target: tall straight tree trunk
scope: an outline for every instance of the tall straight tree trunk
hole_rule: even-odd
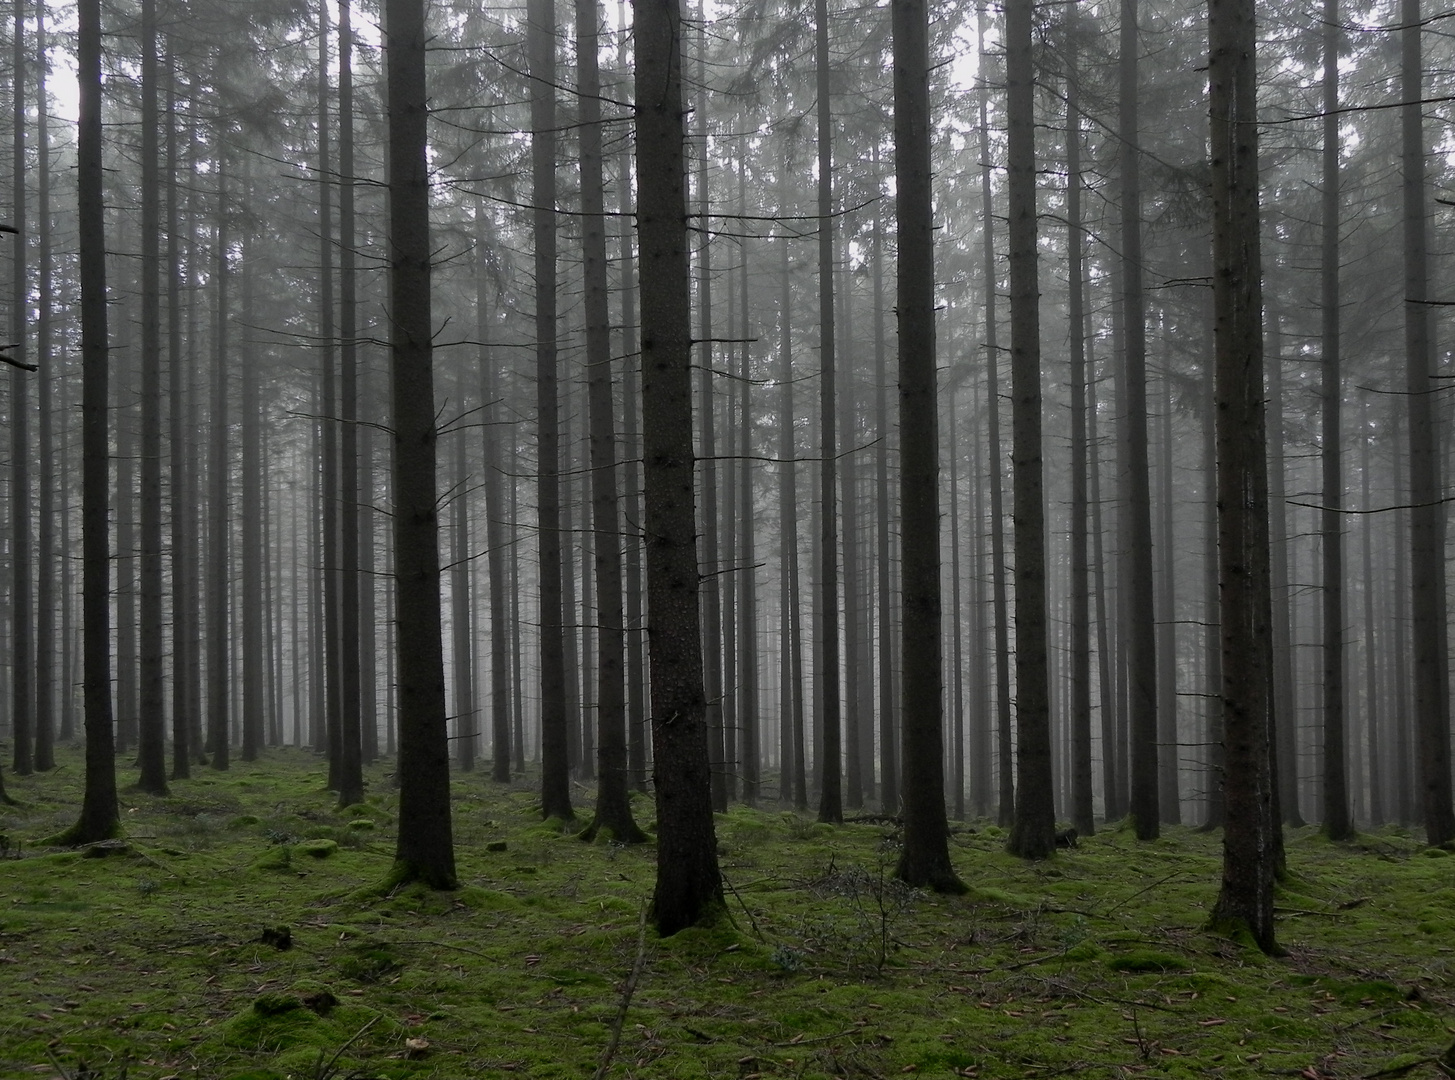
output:
[[[1384,764],[1389,748],[1383,740],[1384,714],[1379,694],[1379,649],[1382,639],[1376,624],[1373,550],[1374,544],[1371,492],[1371,444],[1368,396],[1362,405],[1359,441],[1361,450],[1360,466],[1362,493],[1362,558],[1365,682],[1364,705],[1366,721],[1367,761],[1369,792],[1369,826],[1374,829],[1386,823],[1387,812]]]
[[[896,816],[901,800],[897,698],[895,693],[896,647],[893,613],[897,598],[891,585],[892,544],[889,476],[891,430],[890,426],[883,270],[885,244],[881,198],[874,201],[872,270],[875,373],[875,410],[878,444],[875,449],[876,527],[876,585],[878,596],[878,664],[877,675],[881,781],[880,802],[883,813]],[[873,173],[876,193],[882,190],[882,176],[878,142],[873,148]],[[977,726],[982,728],[987,718],[977,713]]]
[[[38,391],[38,505],[36,599],[35,768],[44,772],[54,767],[56,680],[56,627],[55,444],[53,423],[55,374],[52,369],[53,249],[49,188],[51,184],[46,66],[45,4],[37,4],[35,37],[37,116],[37,171],[38,297],[36,321],[36,355]]]
[[[1085,314],[1083,287],[1082,183],[1080,169],[1081,120],[1079,99],[1080,79],[1074,35],[1067,43],[1066,110],[1068,295],[1068,324],[1070,331],[1071,426],[1070,431],[1071,469],[1070,544],[1070,639],[1071,815],[1072,825],[1083,837],[1092,835],[1095,829],[1092,783],[1092,739],[1090,611],[1090,576],[1087,527],[1088,519],[1085,338],[1082,332]]]
[[[241,356],[241,432],[242,500],[248,511],[242,517],[240,542],[242,571],[241,616],[242,761],[254,761],[260,756],[266,741],[265,711],[264,568],[264,534],[262,526],[263,479],[259,357],[256,346],[249,344]],[[257,246],[250,229],[242,238],[242,325],[256,326]],[[250,179],[245,187],[246,198],[251,203],[252,185]]]
[[[841,725],[838,571],[838,513],[835,501],[836,460],[835,371],[834,249],[832,124],[827,0],[815,0],[815,52],[818,178],[817,183],[820,379],[820,576],[819,631],[821,663],[815,680],[822,685],[819,722],[823,735],[823,752],[819,764],[820,790],[819,821],[842,822],[841,763]]]
[[[961,557],[959,480],[960,474],[958,440],[959,417],[956,402],[958,379],[952,371],[947,389],[947,400],[949,471],[949,504],[951,579],[950,639],[951,643],[951,712],[948,729],[953,754],[947,772],[952,788],[952,812],[957,820],[965,820],[965,709],[963,612],[961,602]]]
[[[838,469],[842,547],[842,606],[844,690],[841,712],[844,754],[845,800],[851,808],[862,809],[866,790],[872,795],[872,731],[866,735],[862,728],[864,698],[856,684],[865,672],[861,662],[864,615],[860,558],[857,454],[846,453]],[[844,380],[836,391],[839,433],[843,444],[852,447],[857,439],[856,403],[852,351],[845,349]],[[852,341],[851,307],[852,287],[847,282],[842,297],[844,341]]]
[[[757,600],[755,502],[751,463],[752,445],[750,312],[749,307],[749,250],[745,241],[740,252],[739,276],[741,303],[740,317],[739,420],[740,441],[738,470],[739,518],[741,533],[740,558],[741,574],[738,605],[739,679],[739,740],[744,802],[756,807],[760,789],[762,760],[759,706],[759,659],[757,625]],[[738,175],[740,212],[747,214],[745,187],[746,164],[740,161]]]
[[[1203,435],[1204,531],[1203,543],[1204,575],[1203,587],[1205,676],[1203,686],[1206,699],[1205,740],[1208,746],[1206,779],[1207,811],[1203,827],[1208,829],[1221,828],[1225,819],[1224,785],[1225,757],[1222,733],[1222,709],[1221,704],[1222,670],[1217,514],[1216,393],[1212,359],[1210,355],[1206,363],[1206,388],[1202,421]],[[1282,554],[1281,548],[1276,553],[1270,549],[1274,567]],[[1276,421],[1270,442],[1277,443],[1279,429]],[[1270,588],[1276,588],[1276,571],[1270,571]],[[1275,511],[1270,514],[1272,521],[1278,521]],[[1274,612],[1276,620],[1278,608],[1275,599]],[[1279,535],[1270,525],[1271,535]],[[1276,623],[1273,632],[1276,647]]]
[[[213,300],[216,306],[208,471],[207,648],[207,743],[213,769],[226,770],[230,763],[229,726],[229,534],[228,379],[228,284],[231,274],[227,256],[230,240],[228,229],[228,190],[225,151],[220,151],[217,166],[217,220],[215,229],[216,287]]]
[[[455,442],[451,512],[450,592],[451,598],[452,663],[455,724],[455,759],[461,773],[474,770],[478,711],[475,703],[473,665],[469,520],[468,494],[470,487],[466,442],[463,431],[451,432]],[[465,389],[459,385],[457,395],[462,415],[467,414]]]
[[[139,788],[155,795],[167,793],[165,733],[165,641],[163,619],[162,395],[161,391],[160,252],[159,107],[157,37],[155,0],[143,0],[141,14],[142,59],[141,72],[141,323],[140,556],[140,607]]]
[[[1002,827],[1009,827],[1014,817],[1015,776],[1012,737],[1009,628],[1005,565],[1002,451],[1000,432],[1000,353],[997,317],[998,276],[996,271],[993,228],[994,224],[988,115],[990,80],[983,76],[979,96],[979,148],[981,163],[983,258],[983,278],[986,318],[985,346],[987,371],[987,437],[990,448],[990,512],[994,649],[996,672],[996,732],[998,797],[997,820]],[[988,53],[985,46],[987,32],[985,7],[978,7],[978,34],[982,71],[988,70]]]
[[[1119,584],[1126,593],[1127,669],[1131,734],[1130,807],[1138,839],[1149,840],[1158,837],[1160,824],[1155,617],[1147,429],[1145,319],[1142,268],[1139,105],[1137,0],[1121,0],[1120,58],[1119,165],[1121,209],[1121,256],[1125,397],[1120,403],[1128,501],[1122,509],[1127,518],[1124,533],[1128,540],[1126,579]]]
[[[29,775],[34,769],[35,718],[34,709],[34,628],[32,526],[30,462],[32,455],[29,431],[29,372],[19,366],[10,369],[11,486],[9,494],[11,525],[11,660],[12,726],[15,772]],[[14,341],[10,356],[17,364],[25,366],[30,280],[26,268],[26,183],[25,5],[18,1],[14,6],[13,61],[13,169],[14,261],[10,335]]]
[[[339,556],[340,522],[339,432],[336,318],[334,283],[333,174],[337,164],[332,157],[329,113],[329,21],[327,5],[320,5],[318,106],[319,118],[319,202],[320,242],[319,309],[321,345],[320,394],[322,575],[322,632],[319,636],[323,673],[324,730],[326,734],[329,791],[341,791],[343,784],[343,682],[341,662],[342,584]]]
[[[781,622],[784,628],[782,720],[783,729],[780,769],[780,800],[802,811],[808,808],[804,705],[804,681],[798,549],[798,520],[792,343],[792,299],[788,244],[781,244],[779,343],[779,519],[781,571],[780,588]]]
[[[449,755],[443,669],[436,477],[437,436],[432,364],[431,265],[427,139],[428,102],[425,73],[426,35],[423,0],[386,0],[385,45],[387,69],[390,301],[392,378],[394,571],[397,621],[400,795],[397,843],[390,881],[420,880],[431,888],[450,889],[456,885],[449,791]]]
[[[698,295],[698,414],[702,508],[703,563],[702,602],[706,702],[710,760],[712,764],[712,798],[715,811],[725,812],[729,801],[727,747],[723,724],[723,633],[722,622],[716,424],[713,382],[713,306],[710,231],[702,228],[696,271]],[[696,202],[699,221],[706,224],[710,211],[706,44],[706,15],[701,16],[698,28],[698,90],[696,101],[698,153],[697,158]],[[705,10],[699,0],[699,13]]]
[[[1402,152],[1405,290],[1405,360],[1408,424],[1409,481],[1414,710],[1418,740],[1422,815],[1429,845],[1439,845],[1455,837],[1455,812],[1452,808],[1448,690],[1448,659],[1444,644],[1446,619],[1443,490],[1439,473],[1439,446],[1432,396],[1431,311],[1427,304],[1428,278],[1425,142],[1422,99],[1423,58],[1420,0],[1401,0],[1401,96],[1407,104],[1402,109]]]
[[[1296,751],[1296,723],[1298,711],[1298,684],[1295,677],[1292,591],[1289,584],[1290,534],[1287,521],[1284,416],[1284,385],[1280,320],[1275,309],[1267,320],[1268,350],[1267,376],[1269,472],[1270,588],[1272,608],[1271,634],[1273,654],[1271,665],[1275,743],[1277,748],[1276,778],[1282,822],[1296,828],[1304,824],[1299,805],[1298,758]]]
[[[617,436],[614,413],[608,275],[600,73],[598,63],[600,14],[597,0],[575,0],[575,18],[580,130],[579,139],[590,471],[597,632],[596,743],[598,757],[596,810],[588,835],[605,828],[616,843],[643,842],[647,836],[636,824],[631,812],[625,688],[625,637],[622,571],[622,539],[624,532],[618,498]]]
[[[1346,766],[1344,675],[1343,485],[1340,411],[1342,402],[1339,295],[1340,291],[1339,93],[1338,62],[1340,34],[1338,0],[1324,0],[1323,33],[1323,101],[1321,291],[1322,381],[1321,398],[1323,510],[1321,516],[1323,571],[1323,761],[1324,799],[1323,832],[1333,840],[1351,839],[1355,826],[1350,812]],[[1280,724],[1291,718],[1278,717]]]
[[[658,819],[658,865],[651,917],[664,937],[688,927],[723,905],[713,817],[703,670],[692,438],[691,344],[681,56],[682,36],[679,0],[638,0],[635,12],[635,103],[642,331],[643,458],[655,795]]]
[[[937,411],[933,216],[929,84],[928,7],[924,0],[893,0],[891,7],[894,64],[894,152],[898,246],[897,302],[899,347],[901,544],[903,587],[901,735],[903,843],[894,876],[912,886],[947,892],[963,892],[965,887],[955,873],[949,857],[944,778]]]
[[[1119,820],[1126,812],[1120,797],[1122,775],[1115,750],[1116,738],[1115,681],[1113,674],[1114,650],[1112,646],[1106,598],[1107,586],[1103,518],[1096,365],[1088,347],[1088,368],[1091,376],[1087,386],[1087,438],[1090,476],[1089,495],[1091,510],[1091,562],[1095,583],[1095,613],[1097,636],[1098,680],[1102,753],[1103,805],[1105,819],[1109,822]],[[1089,333],[1083,333],[1083,341],[1089,343],[1094,340]]]
[[[621,224],[619,261],[623,367],[622,380],[623,420],[623,510],[628,524],[624,557],[628,750],[631,787],[646,791],[649,730],[647,716],[647,669],[644,645],[642,565],[640,439],[637,324],[635,310],[636,287],[632,213],[631,155],[629,140],[622,139],[618,168],[618,214]],[[619,62],[623,72],[629,67],[626,36],[619,40]],[[619,24],[625,25],[623,5],[618,1]]]
[[[361,416],[359,427],[357,499],[360,511],[359,528],[359,564],[361,573],[359,590],[360,726],[360,747],[362,763],[371,765],[379,758],[378,662],[376,628],[377,609],[376,572],[375,492],[373,444],[370,429],[364,421],[376,414],[370,408],[368,416]],[[359,379],[360,401],[370,401],[368,369],[362,368]]]
[[[78,0],[78,56],[79,118],[77,132],[78,239],[81,294],[82,409],[82,464],[83,692],[85,727],[85,781],[79,821],[62,836],[66,843],[81,844],[109,838],[119,831],[110,671],[110,555],[108,539],[109,436],[108,347],[102,145],[101,24],[99,0]]]
[[[500,440],[496,428],[502,413],[498,403],[497,366],[490,342],[491,326],[486,253],[489,249],[488,221],[483,200],[478,200],[475,209],[477,262],[476,267],[476,300],[478,355],[481,388],[482,450],[486,527],[487,569],[489,576],[492,780],[502,783],[510,782],[512,762],[510,632],[506,570],[507,544],[505,524],[509,508],[505,503],[502,480]]]
[[[538,508],[542,781],[542,816],[564,822],[575,819],[570,796],[570,752],[567,714],[561,518],[560,429],[558,390],[556,267],[557,242],[555,217],[556,189],[555,13],[551,0],[533,0],[528,9],[527,46],[530,68],[533,226],[534,230]]]
[[[1006,11],[1009,237],[1013,451],[1014,562],[1016,611],[1017,770],[1015,812],[1007,849],[1023,858],[1041,858],[1054,853],[1055,818],[1051,754],[1045,537],[1042,455],[1034,104],[1034,76],[1032,54],[1032,0],[1009,0]]]
[[[1182,824],[1179,783],[1180,748],[1178,731],[1176,581],[1173,461],[1175,450],[1172,425],[1173,403],[1170,378],[1164,373],[1162,380],[1161,424],[1162,460],[1159,471],[1161,551],[1154,552],[1160,567],[1161,588],[1156,595],[1157,672],[1158,788],[1161,819],[1166,824]],[[1165,356],[1170,344],[1164,340]]]
[[[1273,912],[1274,853],[1273,782],[1270,766],[1269,576],[1267,467],[1264,447],[1262,306],[1259,237],[1256,88],[1256,24],[1253,0],[1209,0],[1208,9],[1216,385],[1224,732],[1226,745],[1225,818],[1222,886],[1210,921],[1216,928],[1247,933],[1265,953],[1275,951]]]
[[[192,446],[187,425],[187,364],[183,359],[181,213],[181,186],[176,179],[180,165],[177,133],[180,122],[177,112],[179,93],[175,54],[169,36],[167,47],[167,75],[168,91],[166,128],[167,194],[167,306],[168,328],[169,470],[173,504],[170,533],[172,619],[172,780],[190,778],[193,752],[191,729],[195,718],[191,710],[192,659],[199,647],[194,631],[195,604],[192,582],[196,564],[187,558],[195,539],[195,504],[187,501]]]
[[[359,455],[359,371],[357,323],[357,283],[355,243],[355,173],[351,0],[340,0],[338,25],[339,209],[340,456],[339,499],[339,626],[338,630],[340,694],[340,734],[338,786],[340,807],[363,801],[361,710],[360,591],[373,583],[360,574]]]

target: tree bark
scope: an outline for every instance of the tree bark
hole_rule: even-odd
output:
[[[1006,7],[1009,238],[1013,452],[1014,573],[1015,577],[1017,766],[1015,812],[1007,849],[1023,858],[1042,858],[1054,853],[1055,822],[1051,752],[1045,538],[1042,456],[1038,279],[1031,0],[1012,0]]]
[[[901,734],[903,844],[894,876],[910,885],[946,892],[965,891],[949,857],[944,782],[940,552],[933,213],[929,84],[928,5],[922,0],[892,0],[891,11],[893,42],[894,125],[898,268],[897,291],[900,405],[900,501],[903,592]]]
[[[10,367],[11,482],[9,504],[11,523],[11,675],[13,755],[15,772],[23,776],[34,771],[35,727],[34,684],[34,621],[33,566],[29,415],[31,407],[29,389],[30,373],[19,367]],[[19,364],[27,363],[26,352],[30,276],[26,269],[26,139],[24,3],[14,4],[13,49],[13,225],[13,291],[11,309],[11,357]]]
[[[99,0],[78,0],[78,56],[79,116],[77,134],[78,237],[81,296],[82,404],[82,515],[83,691],[85,734],[85,785],[79,820],[64,835],[64,843],[81,844],[109,838],[119,832],[110,672],[110,555],[108,539],[109,434],[108,411],[108,345],[102,148],[101,23]]]
[[[1259,233],[1256,89],[1256,24],[1253,0],[1209,0],[1208,9],[1216,385],[1223,695],[1226,772],[1222,886],[1210,922],[1221,930],[1248,934],[1263,952],[1276,951],[1273,917],[1274,852],[1270,732],[1268,488],[1264,445],[1262,308]]]
[[[557,243],[555,218],[556,188],[555,13],[551,0],[533,0],[528,10],[527,44],[531,93],[532,201],[534,208],[534,235],[539,572],[542,783],[542,815],[546,820],[572,821],[575,817],[570,798],[570,755],[567,713],[561,517],[560,432],[558,389],[556,266]]]
[[[387,69],[390,301],[393,428],[393,518],[398,670],[400,795],[397,842],[391,881],[419,880],[434,889],[456,887],[449,786],[449,757],[442,653],[436,471],[437,437],[432,365],[431,264],[427,143],[428,102],[425,76],[426,36],[423,0],[387,0],[385,42]]]
[[[35,39],[37,115],[37,175],[38,295],[36,326],[36,354],[38,393],[38,502],[36,607],[35,768],[43,772],[53,768],[56,719],[56,569],[55,503],[54,374],[52,370],[53,250],[50,203],[50,154],[46,66],[45,4],[37,2]]]
[[[1346,763],[1345,699],[1343,490],[1341,418],[1342,393],[1339,295],[1340,291],[1339,93],[1338,62],[1340,34],[1338,0],[1324,0],[1323,31],[1323,122],[1321,224],[1321,322],[1322,354],[1321,425],[1323,593],[1323,727],[1324,833],[1332,840],[1351,839],[1355,826],[1350,812]]]
[[[1455,812],[1452,808],[1448,690],[1448,657],[1444,645],[1446,616],[1443,491],[1440,478],[1437,424],[1431,396],[1437,384],[1432,381],[1431,310],[1427,304],[1428,277],[1425,140],[1421,99],[1423,71],[1420,0],[1400,0],[1401,96],[1408,104],[1402,107],[1402,150],[1405,292],[1405,365],[1408,418],[1411,613],[1412,617],[1414,710],[1418,740],[1420,807],[1429,845],[1438,845],[1455,838]]]
[[[659,932],[666,937],[697,922],[724,902],[712,811],[699,601],[700,587],[693,474],[690,315],[681,56],[682,36],[679,0],[638,0],[635,13],[635,103],[642,331],[642,369],[646,553],[655,793],[658,823],[658,866],[651,916]]]
[[[216,288],[215,292],[216,318],[208,458],[207,659],[207,744],[212,769],[226,770],[230,765],[229,698],[229,517],[228,396],[227,389],[228,351],[228,283],[231,276],[227,255],[230,241],[226,152],[220,148],[217,164],[217,219],[215,228]]]

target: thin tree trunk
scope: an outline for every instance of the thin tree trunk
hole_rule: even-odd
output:
[[[1120,402],[1128,500],[1123,508],[1128,546],[1125,579],[1120,583],[1125,599],[1131,746],[1131,811],[1139,840],[1150,840],[1158,837],[1160,820],[1155,622],[1147,428],[1144,298],[1142,280],[1140,158],[1137,0],[1121,0],[1120,61],[1119,167],[1121,210],[1121,276],[1125,350],[1123,356],[1125,398]]]
[[[803,652],[798,554],[799,550],[793,369],[792,362],[792,300],[788,245],[781,244],[779,339],[779,504],[781,576],[780,593],[781,617],[784,629],[782,723],[779,801],[790,802],[800,811],[808,809],[805,733]]]
[[[35,725],[34,684],[34,620],[32,526],[29,417],[30,409],[29,382],[31,374],[17,365],[10,370],[11,485],[9,495],[11,527],[11,723],[14,746],[15,773],[25,775],[34,771]],[[27,362],[26,342],[29,313],[30,276],[26,270],[26,184],[25,19],[25,4],[18,2],[14,4],[13,61],[13,209],[15,233],[13,237],[13,283],[10,357],[21,366]]]
[[[564,822],[575,819],[570,796],[570,751],[567,709],[561,517],[560,430],[558,391],[556,264],[557,243],[555,218],[556,190],[555,12],[551,0],[533,0],[528,11],[527,43],[531,93],[532,200],[534,207],[534,234],[538,507],[542,782],[542,816]]]
[[[605,829],[617,844],[646,841],[646,835],[636,824],[631,811],[625,689],[625,638],[622,571],[622,525],[618,496],[617,434],[614,414],[602,134],[598,59],[600,16],[598,0],[575,0],[580,135],[579,140],[589,436],[589,460],[594,551],[597,664],[596,709],[598,766],[595,816],[587,833]]]
[[[1178,719],[1177,672],[1176,578],[1173,463],[1175,451],[1172,426],[1173,403],[1170,380],[1165,371],[1162,380],[1161,424],[1162,460],[1159,470],[1161,550],[1154,553],[1160,566],[1161,587],[1156,597],[1157,670],[1158,782],[1159,807],[1162,823],[1182,824],[1179,777],[1180,755]],[[1169,343],[1164,340],[1164,355],[1170,353]]]
[[[753,451],[750,372],[749,251],[745,241],[740,252],[739,274],[741,302],[739,335],[741,352],[739,375],[739,431],[741,435],[738,489],[740,502],[738,518],[741,530],[739,620],[739,740],[744,802],[756,807],[760,788],[761,742],[759,707],[759,661],[757,627],[755,506],[753,479],[750,457]],[[745,163],[739,162],[739,210],[746,215]]]
[[[878,708],[879,714],[881,785],[880,802],[883,813],[897,815],[901,801],[899,749],[900,732],[894,681],[896,640],[892,616],[897,598],[891,586],[892,549],[889,472],[891,429],[890,425],[883,269],[885,243],[882,216],[882,200],[874,200],[872,263],[877,445],[875,449],[877,523],[878,659]],[[883,190],[878,141],[872,150],[875,191]],[[987,718],[977,711],[977,728],[983,727]],[[978,790],[981,797],[988,796],[988,785]],[[988,768],[988,744],[983,759]]]
[[[360,593],[367,581],[360,573],[359,458],[359,373],[357,324],[358,312],[356,261],[354,120],[351,9],[351,0],[340,0],[338,25],[339,209],[340,459],[338,516],[339,520],[339,582],[338,671],[340,682],[338,803],[343,808],[363,801],[361,692]]]
[[[1385,798],[1384,762],[1388,749],[1382,742],[1384,722],[1379,693],[1379,668],[1378,657],[1382,636],[1377,630],[1375,606],[1375,585],[1373,558],[1374,535],[1371,496],[1371,427],[1369,419],[1369,400],[1367,395],[1361,409],[1360,441],[1361,504],[1366,513],[1362,515],[1362,555],[1364,616],[1365,703],[1370,828],[1377,828],[1386,822],[1388,813]]]
[[[820,378],[820,550],[819,645],[822,661],[815,678],[821,685],[821,704],[818,715],[823,737],[823,752],[818,763],[820,783],[819,821],[842,822],[841,763],[841,675],[838,579],[838,514],[835,489],[837,448],[835,406],[836,348],[833,263],[834,249],[832,124],[827,0],[815,0],[815,51],[818,176],[817,182]],[[934,567],[938,575],[938,556]]]
[[[209,451],[207,646],[207,740],[213,769],[226,770],[230,763],[229,726],[229,622],[228,611],[229,523],[228,392],[228,284],[231,274],[227,256],[230,240],[228,229],[228,189],[225,157],[217,161],[216,284],[214,299],[216,314]]]
[[[995,262],[992,189],[988,115],[990,79],[983,75],[979,98],[979,143],[981,174],[983,254],[983,277],[986,312],[985,344],[987,372],[988,441],[990,448],[990,490],[992,589],[996,675],[996,731],[998,796],[997,821],[1003,827],[1009,827],[1014,817],[1015,765],[1012,738],[1009,627],[1005,561],[1002,448],[1000,433],[1000,354],[997,319],[998,278]],[[988,53],[985,46],[987,30],[984,6],[977,10],[982,73],[988,69]]]
[[[36,355],[38,391],[38,530],[36,598],[35,769],[46,772],[54,767],[56,680],[56,627],[55,444],[53,424],[55,374],[52,369],[53,249],[50,203],[50,155],[46,69],[45,5],[37,2],[35,39],[37,115],[37,171],[38,297],[36,319]]]
[[[1067,320],[1070,331],[1071,426],[1070,431],[1071,471],[1070,542],[1070,636],[1071,818],[1073,826],[1081,836],[1091,836],[1095,830],[1092,787],[1090,593],[1087,525],[1088,519],[1085,338],[1082,332],[1085,318],[1080,156],[1081,126],[1076,40],[1072,36],[1067,47],[1066,109],[1068,296]]]
[[[1342,401],[1339,294],[1339,231],[1340,227],[1338,46],[1340,34],[1338,0],[1324,0],[1323,55],[1322,237],[1321,249],[1322,427],[1321,464],[1322,468],[1323,642],[1324,686],[1323,732],[1324,832],[1332,840],[1347,840],[1354,834],[1347,784],[1344,682],[1344,623],[1342,443],[1340,413]]]
[[[472,633],[471,591],[468,493],[471,487],[468,468],[466,440],[462,431],[451,432],[456,444],[453,465],[454,480],[451,504],[451,529],[450,578],[455,760],[461,772],[473,772],[478,725],[474,691]],[[467,397],[461,385],[457,390],[458,405],[462,415],[467,414]]]
[[[1023,858],[1040,858],[1054,853],[1055,822],[1051,754],[1044,506],[1043,496],[1037,239],[1031,0],[1011,0],[1006,7],[1006,35],[1009,228],[1013,450],[1014,565],[1016,606],[1016,671],[1017,767],[1015,811],[1007,850]]]

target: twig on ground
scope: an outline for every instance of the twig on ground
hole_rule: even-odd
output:
[[[766,943],[766,939],[757,923],[755,918],[736,888],[725,875],[720,873],[722,879],[737,900],[744,911],[759,941]]]
[[[380,1016],[376,1015],[370,1019],[352,1036],[341,1045],[325,1063],[323,1059],[323,1051],[319,1050],[319,1059],[315,1071],[315,1080],[329,1080],[334,1075],[336,1063],[345,1050],[360,1038],[378,1022]]]
[[[601,1056],[592,1080],[601,1080],[605,1077],[619,1045],[624,1022],[644,964],[648,904],[643,900],[639,920],[637,948],[633,966],[624,986],[616,1015],[612,1024],[610,1039]]]

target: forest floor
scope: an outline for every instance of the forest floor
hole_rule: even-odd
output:
[[[653,848],[584,843],[539,822],[538,798],[526,784],[498,786],[481,771],[453,778],[459,890],[441,894],[410,887],[382,895],[397,800],[384,764],[369,771],[368,801],[341,813],[321,784],[321,759],[292,749],[175,784],[168,799],[122,791],[125,845],[108,853],[43,849],[36,841],[73,822],[79,802],[80,753],[69,749],[53,774],[5,779],[18,804],[0,813],[0,1078],[281,1080],[594,1076],[661,1078],[980,1077],[1430,1077],[1455,1074],[1447,1055],[1455,1030],[1455,863],[1397,828],[1334,847],[1309,828],[1289,833],[1290,881],[1279,894],[1281,958],[1269,959],[1201,929],[1219,884],[1219,838],[1177,826],[1150,844],[1112,826],[1039,864],[1007,857],[1000,829],[983,821],[955,825],[951,853],[970,894],[952,898],[907,891],[890,878],[897,842],[892,821],[825,826],[779,809],[734,809],[716,822],[731,916],[661,941],[642,923],[655,872]],[[651,825],[651,801],[635,801],[640,822]],[[580,811],[588,813],[591,788],[577,786]]]

